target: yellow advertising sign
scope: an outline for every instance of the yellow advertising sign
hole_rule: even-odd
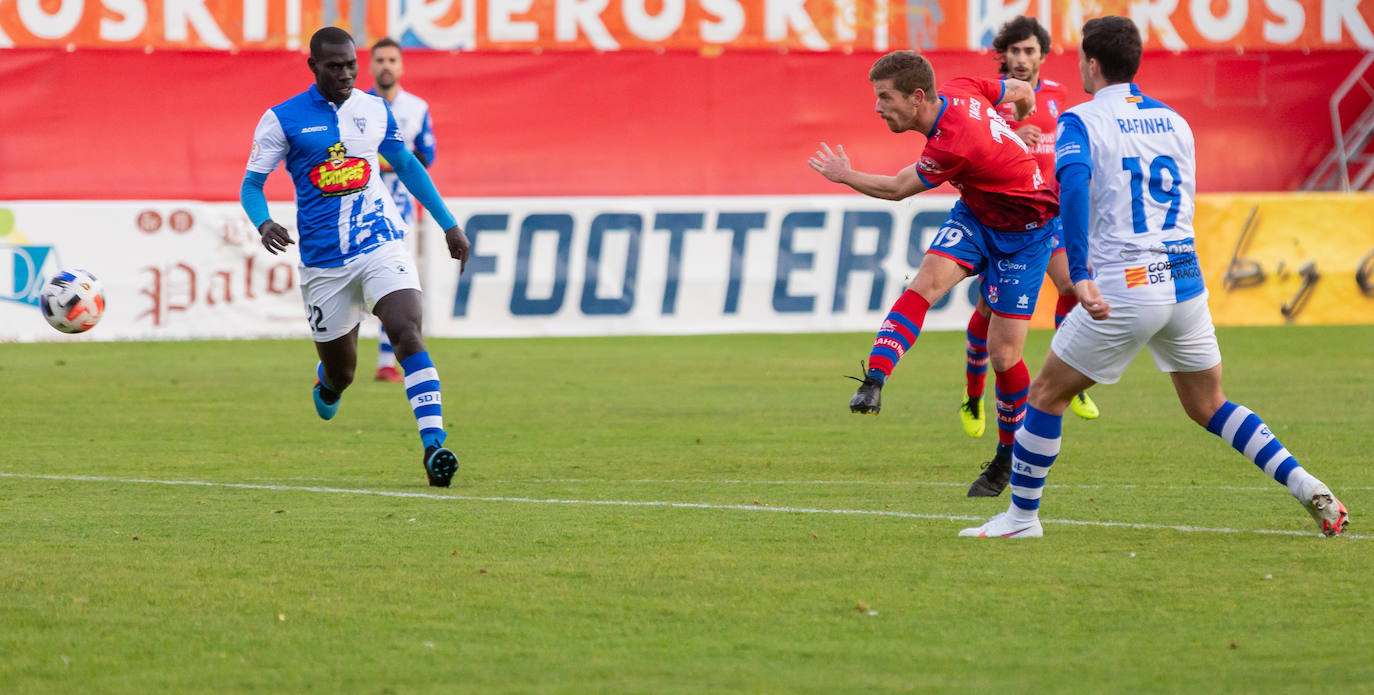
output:
[[[1289,194],[1202,194],[1197,197],[1194,224],[1197,254],[1209,294],[1209,305],[1216,326],[1264,325],[1374,324],[1374,194],[1294,193]],[[1046,277],[1031,326],[1050,329],[1057,292]]]
[[[1194,224],[1197,250],[1210,295],[1209,304],[1217,325],[1257,325],[1374,324],[1374,194],[1220,194],[1199,196]]]

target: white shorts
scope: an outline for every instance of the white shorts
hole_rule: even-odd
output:
[[[358,326],[365,312],[370,314],[377,301],[395,291],[406,289],[420,290],[418,270],[402,241],[388,241],[369,252],[359,255],[343,266],[330,268],[300,267],[301,289],[313,339],[317,342],[326,342],[342,337]]]
[[[1159,370],[1163,372],[1195,372],[1207,370],[1221,363],[1221,357],[1205,293],[1179,304],[1140,306],[1112,306],[1109,317],[1102,321],[1093,320],[1081,307],[1070,312],[1053,336],[1051,348],[1059,358],[1082,374],[1101,384],[1115,384],[1142,348],[1148,346]]]

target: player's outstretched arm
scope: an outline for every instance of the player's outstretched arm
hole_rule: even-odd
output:
[[[423,164],[399,142],[387,140],[379,151],[392,165],[394,171],[408,190],[430,213],[438,225],[445,230],[445,237],[452,258],[460,261],[460,273],[464,271],[470,250],[470,243],[462,229],[458,225],[440,196]]]
[[[1035,94],[1034,87],[1027,82],[1017,79],[1008,77],[1003,80],[1004,92],[999,104],[1011,102],[1015,104],[1016,112],[1015,120],[1020,122],[1035,113]]]
[[[288,245],[294,243],[286,229],[270,219],[263,188],[267,177],[265,173],[248,171],[241,186],[240,201],[251,222],[259,232],[263,246],[274,255],[284,251]]]
[[[821,147],[807,163],[828,180],[846,185],[859,192],[872,197],[889,200],[901,200],[929,189],[920,179],[914,167],[907,167],[895,176],[889,176],[860,172],[851,168],[849,159],[842,145],[837,147],[837,151],[832,151],[826,143],[821,143]]]

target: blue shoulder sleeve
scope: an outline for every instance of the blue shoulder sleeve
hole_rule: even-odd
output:
[[[268,175],[260,172],[247,171],[240,190],[240,201],[255,229],[260,228],[262,224],[270,219],[270,217],[264,192],[264,185]]]
[[[1074,283],[1092,277],[1088,267],[1087,246],[1090,194],[1090,183],[1092,175],[1092,152],[1085,125],[1077,114],[1065,113],[1059,117],[1057,124],[1056,145],[1056,177],[1060,184],[1060,208],[1071,279]]]
[[[1088,269],[1087,244],[1088,239],[1090,168],[1081,162],[1058,166],[1057,174],[1060,185],[1060,212],[1071,280],[1075,283],[1092,277]]]
[[[1056,178],[1060,168],[1075,163],[1086,165],[1091,175],[1092,165],[1092,152],[1086,128],[1079,116],[1073,113],[1064,113],[1057,119],[1056,146]]]
[[[406,188],[430,213],[441,228],[445,230],[455,226],[456,222],[440,196],[424,166],[410,151],[405,148],[404,143],[385,139],[379,149],[379,153],[386,158]]]
[[[415,140],[414,146],[417,157],[426,168],[432,166],[436,155],[435,140],[429,111],[425,110],[421,129]]]

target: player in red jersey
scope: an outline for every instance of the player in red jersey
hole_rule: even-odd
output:
[[[1028,82],[1034,86],[1036,94],[1036,112],[1026,119],[1018,120],[1008,104],[999,107],[999,112],[1028,147],[1039,165],[1043,176],[1056,191],[1059,185],[1055,177],[1055,132],[1059,113],[1068,107],[1068,96],[1064,85],[1041,77],[1040,68],[1051,47],[1050,33],[1033,17],[1019,16],[1001,26],[992,46],[999,56],[999,72],[1005,76]],[[966,334],[966,397],[958,410],[964,431],[971,437],[982,437],[985,427],[982,400],[988,357],[986,346],[990,309],[980,300],[970,318]],[[1048,273],[1059,294],[1054,313],[1056,329],[1067,314],[1078,302],[1068,270],[1062,231],[1055,232],[1056,244],[1048,265]],[[1005,487],[1010,473],[1009,462],[993,459],[984,468],[984,472],[970,487],[968,496],[997,496]],[[1095,419],[1101,414],[1096,404],[1086,393],[1081,393],[1072,400],[1071,409],[1083,419]]]
[[[881,406],[881,389],[900,358],[915,342],[929,307],[967,276],[983,273],[981,296],[991,309],[988,349],[995,374],[999,431],[998,457],[1009,458],[1015,430],[1024,415],[1029,377],[1021,352],[1050,254],[1058,209],[1058,197],[1022,141],[995,111],[996,104],[1015,103],[1017,117],[1023,120],[1036,109],[1033,86],[1019,79],[956,78],[935,89],[935,72],[927,60],[913,51],[894,51],[877,60],[868,73],[877,99],[875,109],[894,134],[916,129],[928,137],[917,163],[889,176],[854,171],[842,146],[833,152],[824,142],[808,164],[828,179],[873,197],[897,201],[948,182],[960,191],[960,198],[933,240],[910,287],[896,301],[876,336],[861,386],[850,401],[851,412],[877,414]]]

